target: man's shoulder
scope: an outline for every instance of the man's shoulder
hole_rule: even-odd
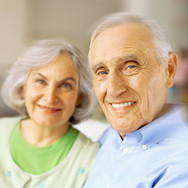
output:
[[[115,133],[111,126],[105,130],[100,139],[100,144],[102,145],[110,139],[111,142],[112,140],[115,135]]]

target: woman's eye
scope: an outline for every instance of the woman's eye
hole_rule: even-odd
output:
[[[72,88],[72,85],[67,83],[64,83],[60,85],[62,86],[60,87],[65,88]]]
[[[37,84],[38,82],[39,84],[44,85],[46,82],[43,80],[37,80]]]

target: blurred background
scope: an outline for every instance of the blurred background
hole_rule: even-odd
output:
[[[169,97],[169,102],[178,103],[188,103],[188,94],[187,90],[188,86],[188,63],[188,13],[187,9],[188,5],[188,0],[108,0],[31,0],[0,0],[0,58],[0,86],[7,71],[20,54],[25,47],[35,40],[56,37],[63,37],[80,48],[87,57],[92,25],[101,17],[109,13],[120,11],[128,11],[142,14],[152,19],[156,19],[165,27],[167,35],[173,47],[174,51],[178,53],[179,57],[179,67],[177,75],[177,79],[173,88],[169,89],[168,93]],[[15,114],[7,108],[6,109],[0,99],[0,116]]]

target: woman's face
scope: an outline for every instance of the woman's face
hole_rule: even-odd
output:
[[[23,90],[23,96],[25,100],[26,109],[32,122],[38,125],[48,127],[54,128],[62,126],[67,126],[68,122],[74,111],[76,106],[79,102],[78,91],[79,93],[79,74],[77,70],[73,64],[71,57],[67,54],[61,54],[57,59],[42,67],[33,69],[31,71],[26,82],[26,84]]]

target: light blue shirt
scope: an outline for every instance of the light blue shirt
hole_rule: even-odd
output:
[[[101,140],[102,144],[103,144],[97,156],[96,162],[84,187],[85,188],[162,188],[188,188],[188,126],[183,120],[179,110],[174,110],[173,112],[169,113],[136,131],[126,135],[123,141],[116,131],[111,127],[105,132]]]

